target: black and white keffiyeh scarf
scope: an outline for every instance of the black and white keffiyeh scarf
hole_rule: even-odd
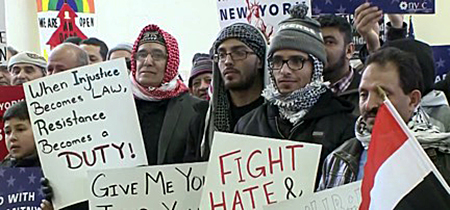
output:
[[[313,55],[309,54],[309,55],[313,61],[313,74],[311,80],[311,82],[304,87],[293,92],[288,95],[282,95],[277,88],[274,76],[272,72],[269,73],[271,78],[270,82],[263,91],[262,96],[269,102],[277,106],[279,110],[281,117],[290,121],[294,126],[301,121],[303,117],[307,114],[311,107],[315,105],[322,94],[326,92],[329,83],[323,82],[323,63]]]
[[[425,149],[434,148],[443,153],[450,154],[450,133],[443,132],[444,128],[437,127],[431,123],[429,115],[425,112],[421,106],[419,105],[414,112],[413,115],[407,125],[410,130],[419,142],[424,150]],[[355,125],[355,133],[356,137],[361,143],[367,151],[370,141],[371,137],[371,133],[368,128],[362,117],[360,116],[357,121]]]

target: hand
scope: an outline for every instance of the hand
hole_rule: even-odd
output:
[[[355,11],[355,18],[354,25],[359,34],[365,39],[367,43],[367,47],[369,52],[373,52],[380,48],[379,33],[379,25],[378,23],[383,16],[383,12],[375,6],[371,6],[370,3],[364,3],[358,7]]]
[[[397,14],[388,14],[388,17],[391,23],[391,26],[395,28],[401,28],[403,27],[404,17],[403,15]]]
[[[50,202],[46,200],[42,200],[41,205],[40,203],[41,210],[54,210],[53,206]]]
[[[51,201],[51,200],[53,197],[53,191],[51,186],[50,185],[49,180],[44,177],[42,177],[40,182],[41,182],[43,192],[45,195],[45,199],[47,202]]]

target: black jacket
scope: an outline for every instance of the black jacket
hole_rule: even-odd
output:
[[[208,102],[192,96],[188,93],[184,93],[175,98],[169,99],[165,113],[163,122],[156,122],[152,119],[144,118],[142,114],[142,106],[146,105],[141,103],[137,104],[137,111],[140,119],[141,129],[145,123],[152,125],[156,123],[162,123],[159,135],[157,161],[157,165],[163,164],[182,163],[183,161],[189,129],[190,123],[193,118],[197,116],[205,116],[208,106]],[[144,141],[151,135],[142,130]]]
[[[22,159],[17,159],[10,157],[12,156],[8,156],[0,163],[0,167],[16,168],[17,167],[39,167],[41,166],[37,155],[31,155],[33,156],[26,157]]]
[[[335,97],[332,92],[328,90],[318,101],[304,117],[302,122],[294,126],[289,126],[290,123],[280,118],[278,108],[274,105],[267,103],[257,108],[240,119],[235,128],[235,133],[250,135],[280,139],[285,139],[310,143],[323,144],[320,162],[321,164],[327,155],[340,145],[347,139],[354,137],[354,129],[355,117],[351,114],[353,107],[350,103],[342,100]],[[320,163],[319,168],[321,167]]]

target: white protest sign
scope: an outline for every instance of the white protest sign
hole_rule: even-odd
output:
[[[197,209],[199,205],[205,178],[207,163],[196,163],[167,165],[120,169],[116,169],[96,171],[88,171],[90,195],[89,204],[91,210],[117,210],[140,209],[165,210],[169,209],[174,210],[179,210]]]
[[[280,202],[280,203],[268,206],[264,206],[264,210],[288,210],[292,209],[307,210],[321,210],[338,209],[357,210],[361,202],[361,181],[352,183],[318,192],[312,195],[299,198],[287,201]]]
[[[140,165],[147,165],[147,160],[136,110],[124,59],[118,59],[111,61],[83,67],[38,79],[24,84],[24,89],[37,149],[45,177],[49,179],[55,195],[54,204],[57,208],[72,204],[87,199],[88,195],[86,187],[87,176],[86,171],[90,169],[96,169],[119,168]],[[70,182],[70,187],[66,184]]]
[[[207,180],[203,192],[200,209],[204,210],[213,209],[261,209],[265,205],[277,203],[283,200],[295,198],[313,193],[321,148],[321,145],[312,144],[282,140],[277,140],[259,137],[233,134],[227,133],[215,132],[209,163],[207,170]]]
[[[6,36],[6,25],[5,12],[6,14],[5,7],[5,0],[0,0],[0,64],[6,64],[7,49]]]
[[[260,29],[266,36],[268,38],[272,37],[277,31],[279,22],[290,17],[289,10],[293,5],[305,3],[310,9],[311,7],[310,0],[217,0],[217,5],[220,27],[223,28],[233,23],[240,22],[248,23],[253,25]],[[311,16],[311,9],[308,10],[308,15]]]

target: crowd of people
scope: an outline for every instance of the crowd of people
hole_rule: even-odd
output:
[[[446,95],[449,95],[448,82],[434,83],[435,68],[431,48],[428,44],[406,36],[407,26],[401,15],[390,15],[387,30],[387,40],[380,40],[378,23],[383,16],[383,11],[366,3],[356,9],[353,26],[346,18],[335,15],[322,15],[316,18],[308,18],[306,5],[296,5],[290,10],[291,16],[279,23],[279,30],[270,41],[254,26],[244,23],[231,24],[220,31],[209,52],[198,53],[193,57],[191,74],[185,83],[178,73],[180,56],[176,37],[158,26],[151,24],[143,28],[133,44],[122,43],[109,50],[104,42],[96,38],[80,39],[73,36],[52,50],[47,60],[40,55],[32,52],[18,52],[8,47],[10,57],[6,66],[1,66],[0,85],[17,85],[85,65],[125,57],[127,65],[149,165],[207,161],[210,154],[214,131],[226,132],[320,144],[322,148],[316,185],[318,191],[338,186],[362,179],[376,113],[383,100],[377,89],[383,89],[398,112],[448,183],[450,183],[450,133],[450,109]],[[10,152],[1,165],[5,167],[27,167],[40,166],[25,102],[21,102],[8,109],[3,117],[7,148]],[[352,36],[355,29],[368,42],[360,55],[363,66],[352,66],[350,61],[356,52]],[[42,209],[53,209],[51,202],[52,195],[51,180],[43,180],[47,197],[42,203]],[[64,209],[88,209],[87,201]]]

